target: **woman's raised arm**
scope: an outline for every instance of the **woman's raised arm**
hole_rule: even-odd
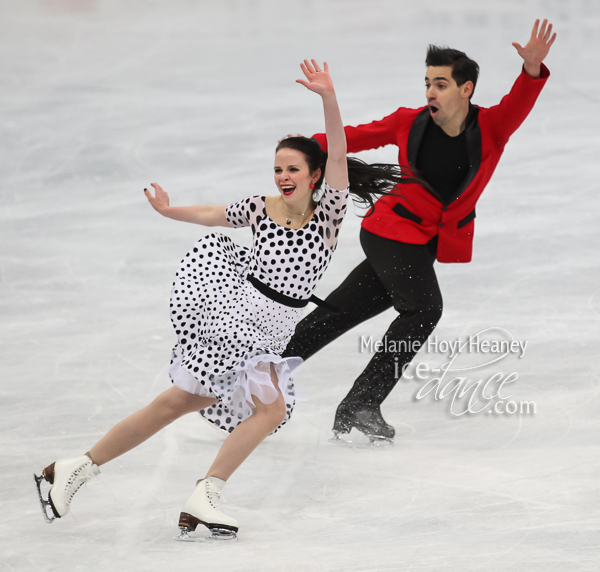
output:
[[[210,227],[215,226],[231,227],[225,215],[226,206],[215,206],[209,205],[178,207],[171,207],[169,204],[169,198],[167,193],[156,183],[150,184],[155,190],[155,197],[149,189],[144,189],[144,193],[148,199],[152,207],[160,214],[164,216],[175,220],[197,224]]]
[[[324,62],[323,71],[314,59],[310,63],[307,59],[300,65],[308,81],[304,80],[296,80],[308,89],[321,95],[323,102],[328,151],[328,157],[325,174],[325,178],[330,187],[341,191],[348,187],[348,172],[346,155],[347,151],[346,138],[334,88],[329,72],[328,64]]]

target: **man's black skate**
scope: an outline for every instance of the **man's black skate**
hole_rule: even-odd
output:
[[[337,409],[333,427],[334,439],[340,440],[342,434],[348,434],[354,428],[366,435],[373,444],[380,442],[393,442],[395,431],[394,427],[388,424],[383,418],[379,406],[367,406],[363,404],[347,404],[342,402]]]

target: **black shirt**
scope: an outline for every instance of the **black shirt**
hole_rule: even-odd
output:
[[[468,173],[470,167],[466,143],[466,130],[456,137],[452,137],[446,134],[441,127],[437,126],[430,116],[418,152],[416,165],[419,175],[435,189],[441,196],[444,203],[449,203]]]

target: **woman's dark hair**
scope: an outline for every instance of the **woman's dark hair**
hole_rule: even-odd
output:
[[[471,59],[463,52],[443,46],[438,46],[429,44],[425,62],[427,66],[439,67],[444,66],[450,66],[452,69],[452,77],[456,82],[459,87],[467,81],[473,82],[473,91],[469,98],[473,95],[478,78],[479,72],[479,67],[477,63]]]
[[[368,164],[356,158],[347,157],[348,167],[349,189],[355,202],[360,206],[373,209],[375,197],[383,195],[402,196],[389,192],[397,184],[419,184],[427,187],[425,182],[413,175],[408,168],[397,165],[380,163],[374,164]],[[321,168],[321,176],[315,184],[315,189],[319,189],[323,182],[328,154],[322,150],[317,140],[304,137],[290,137],[279,142],[276,152],[284,148],[294,149],[302,153],[305,157],[311,173]]]

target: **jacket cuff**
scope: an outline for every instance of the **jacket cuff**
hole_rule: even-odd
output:
[[[534,81],[547,79],[550,75],[550,71],[544,63],[540,63],[540,74],[539,78],[533,78],[527,74],[527,73],[524,68],[524,64],[523,63],[522,70],[522,74],[523,74],[528,78]]]

